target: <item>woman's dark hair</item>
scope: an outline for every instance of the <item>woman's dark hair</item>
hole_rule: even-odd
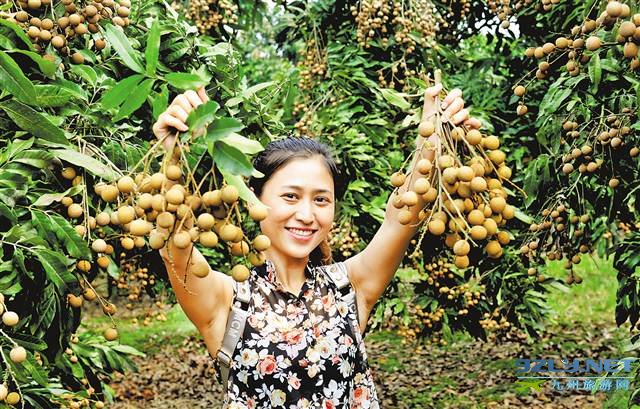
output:
[[[264,185],[276,171],[290,162],[297,159],[307,159],[317,155],[321,156],[333,179],[336,199],[341,196],[344,185],[342,176],[334,159],[333,153],[328,145],[307,137],[300,137],[291,136],[270,142],[254,159],[253,164],[255,169],[265,175],[261,178],[251,177],[248,183],[258,198],[262,193]],[[331,249],[326,239],[312,251],[309,257],[311,263],[316,266],[332,263]]]

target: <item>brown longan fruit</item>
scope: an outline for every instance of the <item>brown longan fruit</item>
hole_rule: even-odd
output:
[[[428,178],[420,177],[415,182],[413,187],[413,191],[420,195],[427,193],[427,192],[431,186],[430,185]]]
[[[392,186],[397,187],[399,187],[403,185],[406,179],[406,176],[400,171],[399,171],[392,174],[390,179]]]
[[[268,211],[267,207],[263,205],[258,203],[259,204],[255,204],[249,208],[249,214],[251,218],[255,221],[261,221],[265,219],[268,215]]]
[[[218,237],[215,232],[211,231],[208,231],[200,233],[199,238],[199,242],[205,247],[210,248],[215,247],[218,243]]]
[[[428,229],[431,234],[438,236],[443,234],[446,228],[445,224],[442,220],[436,219],[432,219],[428,224]]]
[[[230,250],[231,254],[235,256],[247,256],[250,250],[249,245],[246,241],[240,241],[231,245]]]
[[[197,223],[198,227],[202,230],[209,230],[214,226],[215,220],[214,216],[208,213],[203,213],[199,215],[197,219]]]
[[[465,268],[469,266],[469,260],[468,256],[464,255],[465,256],[456,256],[454,260],[454,265],[458,268]]]
[[[173,186],[170,190],[165,193],[165,198],[168,203],[175,205],[179,205],[183,203],[185,198],[183,192],[178,188],[174,188]]]
[[[257,250],[258,251],[263,251],[269,248],[271,244],[270,239],[265,235],[259,235],[254,238],[254,239],[252,243],[253,248]]]
[[[428,121],[423,121],[419,124],[418,131],[419,135],[426,138],[430,137],[435,131],[435,125],[433,121],[427,120]]]
[[[239,192],[237,188],[235,186],[231,185],[227,185],[221,189],[220,194],[222,201],[223,201],[228,204],[232,204],[236,202],[238,200],[239,196]]]
[[[70,305],[74,308],[79,308],[82,306],[84,299],[81,297],[77,296],[73,294],[68,294],[67,296],[67,300],[69,304]]]
[[[471,145],[477,145],[481,143],[483,138],[481,133],[479,130],[475,129],[471,129],[471,130],[467,132],[464,138]]]
[[[487,236],[487,230],[484,226],[478,225],[474,226],[472,226],[469,232],[470,235],[473,240],[482,240],[486,238]]]
[[[101,50],[105,48],[106,47],[106,43],[104,39],[96,39],[94,43],[95,47],[97,50]]]
[[[516,86],[514,90],[514,94],[519,97],[521,97],[525,94],[526,90],[526,89],[524,86],[520,85],[517,86]]]
[[[231,271],[231,274],[234,280],[238,282],[242,282],[248,279],[250,275],[250,271],[249,270],[246,266],[239,264],[233,267]]]
[[[503,251],[501,246],[499,242],[497,240],[493,240],[489,242],[488,242],[485,248],[489,257],[493,258],[497,258],[501,255]]]
[[[32,9],[36,9],[40,8],[42,4],[41,0],[28,0],[27,3],[28,8]]]
[[[142,236],[146,235],[150,232],[151,228],[149,227],[151,227],[150,223],[144,220],[140,219],[136,219],[131,222],[130,225],[129,230],[130,228],[130,233],[135,236]]]
[[[114,328],[109,328],[104,331],[103,336],[107,341],[113,341],[117,339],[118,337],[118,333],[116,329]]]
[[[470,249],[470,247],[469,243],[465,240],[459,240],[454,244],[453,249],[455,255],[458,256],[465,256],[469,253]]]
[[[123,225],[133,221],[136,215],[135,209],[131,206],[127,205],[123,205],[125,206],[121,206],[117,211],[117,214],[119,223]]]
[[[175,233],[173,237],[173,243],[176,247],[180,249],[184,249],[187,248],[192,241],[192,238],[190,234],[186,231],[180,231],[182,232]]]
[[[410,224],[413,218],[413,215],[411,211],[404,209],[406,210],[401,210],[398,214],[398,220],[400,224],[405,225]]]
[[[418,162],[416,166],[417,169],[420,174],[425,175],[429,173],[431,171],[432,167],[432,163],[429,159],[423,158],[418,161]]]

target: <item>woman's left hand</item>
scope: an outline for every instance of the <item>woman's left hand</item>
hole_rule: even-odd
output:
[[[454,88],[440,103],[440,107],[443,111],[442,118],[443,122],[449,121],[455,125],[464,125],[471,129],[477,129],[481,127],[481,123],[478,119],[470,117],[468,109],[464,108],[464,101],[462,98],[462,91],[458,88]],[[423,115],[424,118],[428,118],[434,115],[437,110],[436,99],[442,90],[442,85],[438,84],[428,88],[425,93],[425,112]]]

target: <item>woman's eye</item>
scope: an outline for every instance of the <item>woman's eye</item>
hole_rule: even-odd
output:
[[[323,197],[319,197],[315,200],[318,200],[325,203],[327,203],[330,201],[327,198]]]
[[[296,197],[296,195],[292,193],[287,193],[283,195],[284,197],[289,198],[295,199]]]

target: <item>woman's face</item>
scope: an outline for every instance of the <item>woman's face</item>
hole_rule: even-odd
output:
[[[295,159],[285,165],[272,174],[268,181],[264,184],[260,200],[270,208],[267,218],[260,222],[262,232],[270,238],[271,242],[270,252],[278,252],[281,256],[299,259],[306,258],[328,235],[332,225],[335,210],[334,195],[334,183],[330,172],[321,157],[317,155],[307,159]]]

